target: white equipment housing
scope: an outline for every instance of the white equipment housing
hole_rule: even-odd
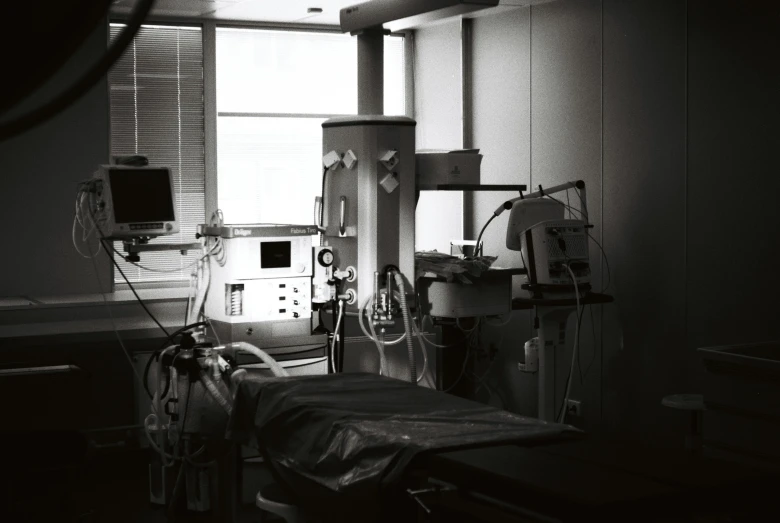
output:
[[[552,220],[564,220],[564,207],[558,203],[549,199],[535,198],[521,200],[514,202],[508,221],[507,228],[506,247],[511,250],[520,251],[522,247],[521,237],[525,231],[540,222]]]
[[[318,228],[310,226],[271,225],[230,225],[221,227],[201,227],[202,233],[221,238],[223,252],[216,252],[210,258],[210,284],[204,307],[205,315],[211,319],[217,334],[223,342],[247,341],[261,348],[311,344],[312,288],[312,234],[316,234]]]
[[[522,247],[521,252],[528,271],[528,280],[532,285],[545,286],[547,291],[556,292],[554,286],[560,286],[560,291],[570,292],[574,283],[566,265],[573,270],[577,286],[590,284],[590,274],[587,229],[583,220],[551,220],[540,222],[525,231],[521,236]]]
[[[383,273],[390,266],[396,267],[406,278],[405,285],[407,294],[414,292],[415,199],[415,121],[405,117],[371,116],[354,116],[329,119],[323,123],[323,156],[335,150],[341,158],[347,151],[352,151],[356,161],[352,170],[335,163],[326,174],[324,212],[325,239],[334,256],[333,266],[344,272],[349,266],[357,269],[356,277],[342,281],[340,293],[354,292],[357,299],[350,307],[355,310],[373,295],[375,270]]]
[[[341,9],[340,14],[340,25],[342,31],[355,33],[362,30],[379,27],[383,27],[393,32],[414,28],[459,16],[472,16],[481,11],[494,12],[498,8],[514,8],[545,3],[553,0],[382,0],[366,2]]]
[[[312,268],[310,236],[275,237],[245,237],[222,238],[225,264],[221,265],[212,260],[210,289],[205,305],[205,314],[213,320],[235,323],[302,319],[311,317],[311,284]]]
[[[172,234],[179,232],[179,222],[176,214],[175,195],[171,173],[168,168],[115,165],[101,165],[93,175],[97,182],[95,186],[95,220],[100,229],[103,237],[111,239],[126,239],[144,237],[148,238]]]

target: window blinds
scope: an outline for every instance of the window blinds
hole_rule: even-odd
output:
[[[149,243],[189,243],[195,241],[196,225],[205,221],[204,196],[205,169],[202,32],[199,27],[143,26],[130,46],[109,73],[111,129],[111,155],[147,155],[150,165],[170,168],[174,182],[176,211],[180,222],[179,234],[154,239]],[[117,261],[131,283],[188,280],[193,264],[201,254],[196,250],[182,256],[177,250],[158,253],[142,253],[139,266],[131,264],[116,256]],[[121,32],[123,25],[111,24],[110,33],[112,40]],[[124,280],[117,270],[114,281],[121,284]],[[121,252],[121,242],[114,247]]]

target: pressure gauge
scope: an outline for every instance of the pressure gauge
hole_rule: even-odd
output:
[[[325,267],[330,267],[334,261],[334,257],[332,251],[328,250],[322,250],[318,255],[318,260],[319,264]]]

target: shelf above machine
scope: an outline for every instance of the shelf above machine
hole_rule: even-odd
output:
[[[478,185],[468,184],[439,184],[437,185],[425,185],[417,187],[419,191],[480,191],[514,191],[521,192],[526,190],[527,186],[523,184],[482,184]]]

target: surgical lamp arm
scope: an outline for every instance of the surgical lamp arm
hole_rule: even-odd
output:
[[[526,199],[538,198],[564,191],[571,189],[577,189],[580,193],[582,208],[582,213],[586,221],[588,221],[587,201],[586,194],[585,182],[581,180],[570,182],[568,182],[545,189],[539,186],[539,191],[534,192],[506,201],[503,207],[499,207],[496,211],[499,215],[504,210],[502,209],[510,208],[517,202]]]

